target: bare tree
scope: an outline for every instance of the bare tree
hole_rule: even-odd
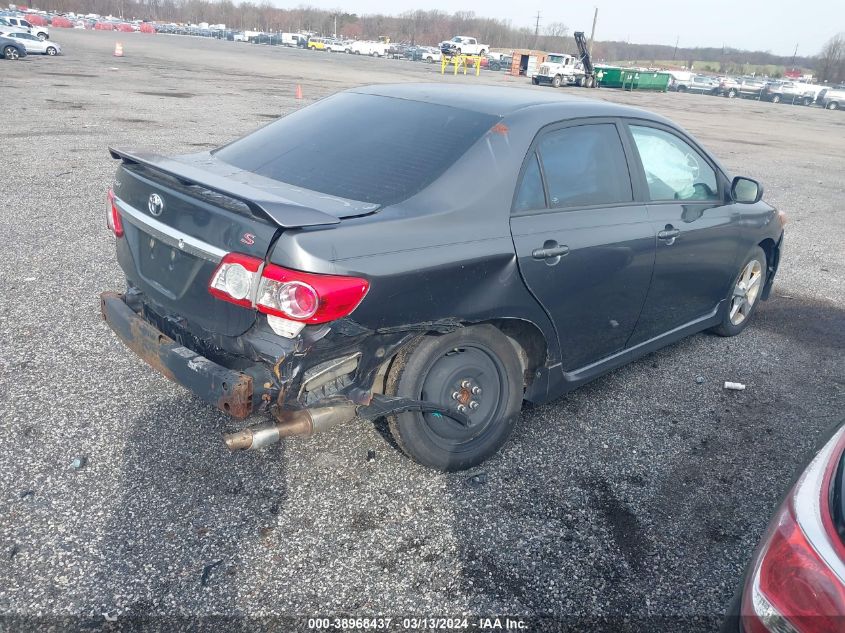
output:
[[[566,37],[569,33],[569,29],[567,25],[561,22],[552,22],[546,26],[544,30],[544,34],[548,37],[557,38],[562,38]]]
[[[845,81],[845,33],[840,33],[829,40],[824,46],[819,56],[818,65],[818,73],[820,81],[825,81],[833,83],[843,81]]]

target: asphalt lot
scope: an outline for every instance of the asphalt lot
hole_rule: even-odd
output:
[[[98,293],[124,287],[105,222],[105,195],[115,168],[106,146],[146,147],[170,155],[215,147],[311,101],[352,85],[398,81],[490,82],[550,91],[498,73],[441,78],[438,66],[177,37],[54,30],[66,56],[0,63],[0,93],[7,116],[0,132],[4,157],[0,171],[0,225],[4,247],[0,326],[0,614],[37,618],[7,623],[10,631],[68,615],[89,618],[96,625],[156,616],[407,615],[508,614],[562,619],[575,630],[620,625],[628,613],[632,630],[708,630],[720,618],[779,497],[823,430],[843,418],[845,391],[845,194],[845,114],[818,109],[693,95],[561,90],[650,108],[682,123],[734,171],[763,181],[767,200],[788,213],[787,246],[773,296],[743,335],[730,339],[701,334],[629,365],[553,403],[525,410],[513,438],[500,454],[473,472],[446,475],[425,470],[401,456],[372,425],[346,426],[308,441],[291,440],[263,452],[231,455],[220,440],[221,431],[240,427],[148,369],[117,341],[99,317]],[[747,383],[746,392],[725,392],[724,380]],[[116,39],[123,41],[126,57],[111,57]],[[77,456],[88,460],[79,471],[70,466]],[[305,99],[293,99],[299,83]]]

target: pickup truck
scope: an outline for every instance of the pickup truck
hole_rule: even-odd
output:
[[[0,25],[7,27],[11,29],[3,32],[11,32],[18,29],[24,32],[30,33],[43,41],[49,39],[49,32],[47,27],[34,25],[24,18],[8,16],[0,16]]]
[[[735,78],[725,77],[720,80],[719,89],[719,93],[728,98],[744,97],[749,98],[759,99],[762,92],[766,84],[765,80],[749,77]]]
[[[485,55],[489,49],[488,45],[478,43],[475,38],[467,36],[454,36],[451,40],[440,43],[440,50],[445,55],[453,55],[457,54],[472,55]]]
[[[545,84],[549,84],[556,88],[562,85],[579,84],[583,81],[585,73],[579,59],[571,55],[565,54],[550,54],[539,66],[537,72],[532,78],[533,85]]]
[[[708,94],[716,94],[719,88],[719,82],[714,78],[703,75],[695,75],[686,80],[673,80],[670,82],[669,89],[679,92],[686,92]]]

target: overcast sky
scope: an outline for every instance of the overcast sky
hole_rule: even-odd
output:
[[[677,37],[681,46],[723,46],[752,50],[768,50],[776,54],[792,55],[797,43],[799,55],[815,55],[829,38],[845,29],[845,0],[803,0],[799,1],[773,0],[644,0],[640,2],[621,0],[595,0],[584,2],[562,2],[558,0],[538,0],[518,2],[511,0],[488,0],[476,3],[459,3],[442,0],[309,0],[306,4],[328,9],[337,8],[357,14],[380,13],[396,15],[408,10],[423,9],[438,9],[450,12],[458,10],[474,10],[477,15],[510,20],[514,26],[533,26],[537,10],[541,15],[541,25],[563,21],[572,31],[583,30],[589,35],[595,6],[599,8],[596,40],[625,40],[635,43],[654,43],[674,45]],[[275,0],[279,6],[291,6],[281,0]]]

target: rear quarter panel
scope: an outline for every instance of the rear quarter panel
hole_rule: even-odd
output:
[[[316,272],[364,276],[370,280],[370,292],[350,318],[368,328],[377,329],[440,321],[478,322],[498,318],[524,319],[536,325],[546,337],[550,360],[559,358],[556,335],[547,314],[525,287],[520,275],[509,228],[510,209],[518,172],[536,127],[503,125],[487,133],[434,184],[405,201],[365,217],[345,219],[339,225],[283,232],[272,253],[271,261],[284,266]]]

